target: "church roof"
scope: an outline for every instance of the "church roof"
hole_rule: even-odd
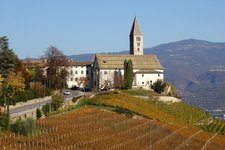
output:
[[[150,70],[163,69],[163,68],[156,56],[157,55],[124,55],[118,54],[120,55],[110,54],[96,54],[95,59],[96,62],[98,67],[101,69],[123,69],[124,67],[124,61],[125,59],[129,60],[130,59],[132,61],[133,65],[133,69],[146,70]]]
[[[81,61],[83,62],[75,61],[71,61],[70,63],[69,61],[69,66],[89,66],[93,64],[93,62],[87,61]]]
[[[136,16],[135,16],[132,27],[130,33],[130,35],[142,35],[142,32],[139,24]]]

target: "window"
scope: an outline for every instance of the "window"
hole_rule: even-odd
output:
[[[69,79],[72,81],[73,81],[73,78]]]
[[[86,74],[88,74],[88,70],[87,69]]]
[[[142,82],[142,85],[144,85],[144,82]]]
[[[140,46],[140,42],[137,42],[137,46]]]
[[[160,77],[160,74],[158,74],[158,77]]]
[[[77,74],[77,71],[75,71],[75,74]]]
[[[150,80],[150,83],[152,83],[152,80]]]
[[[106,71],[104,71],[104,74],[108,74],[108,72]]]
[[[78,78],[75,78],[75,81],[78,81]]]
[[[81,71],[81,74],[83,74],[83,71]]]
[[[71,75],[73,75],[73,71],[71,71]]]
[[[137,51],[139,52],[140,50],[138,47]]]
[[[136,37],[136,41],[141,41],[141,38],[140,37]]]
[[[80,67],[83,68],[83,66]]]
[[[144,77],[144,74],[142,74],[142,77]]]

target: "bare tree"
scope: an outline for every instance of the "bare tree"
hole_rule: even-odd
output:
[[[107,79],[108,80],[104,80],[104,89],[108,91],[108,90],[112,88],[113,85],[111,80]]]
[[[46,50],[44,58],[47,59],[47,66],[46,75],[47,86],[54,89],[61,89],[65,87],[66,81],[68,74],[67,70],[65,69],[68,67],[69,63],[67,58],[60,50],[53,46],[51,46]]]
[[[118,89],[122,89],[124,86],[124,80],[122,75],[121,70],[115,70],[114,73],[114,87]]]
[[[78,79],[77,83],[80,88],[82,84],[83,87],[86,87],[88,83],[88,78],[86,77],[82,77],[78,78]]]

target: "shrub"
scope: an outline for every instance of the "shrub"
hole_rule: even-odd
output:
[[[36,111],[36,118],[39,119],[42,117],[42,113],[40,109],[38,108]]]
[[[52,90],[49,88],[45,88],[45,96],[49,96],[52,95]]]
[[[51,104],[54,111],[58,110],[63,104],[65,101],[63,95],[58,93],[59,94],[56,94],[52,95],[52,100]]]
[[[42,106],[42,110],[43,114],[47,117],[48,116],[51,109],[50,107],[51,107],[49,103],[46,104]]]
[[[15,123],[11,126],[11,130],[16,133],[19,134],[27,135],[31,133],[32,133],[32,132],[35,128],[35,124],[33,119],[31,118],[25,119],[27,120],[23,120],[20,118],[18,119],[17,119]]]
[[[152,86],[151,88],[156,92],[160,94],[161,93],[163,92],[166,86],[166,83],[161,80],[157,80]]]

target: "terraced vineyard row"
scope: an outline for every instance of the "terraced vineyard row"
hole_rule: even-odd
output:
[[[136,116],[132,118],[125,115],[121,115],[110,111],[88,107],[74,112],[39,120],[36,123],[38,130],[29,136],[18,135],[10,132],[0,135],[0,149],[30,149],[34,150],[45,149],[59,150],[63,149],[103,149],[107,150],[120,149],[158,149],[156,150],[165,149],[199,149],[203,148],[218,149],[225,149],[225,141],[223,136],[208,133],[196,128],[192,128],[185,126],[177,126],[167,123],[164,124],[159,122]]]
[[[225,135],[225,122],[221,120],[213,120],[212,122],[207,125],[204,125],[202,128],[207,131],[217,133],[215,132],[220,133],[224,135]]]

